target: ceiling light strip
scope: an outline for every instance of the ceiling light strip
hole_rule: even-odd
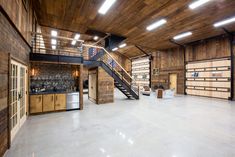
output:
[[[98,12],[101,14],[103,14],[103,15],[107,13],[107,12],[116,1],[117,0],[105,0],[105,1],[101,7],[100,8]]]
[[[195,9],[209,2],[210,1],[212,0],[198,0],[194,2],[189,5],[190,10],[191,9]]]
[[[192,34],[192,32],[187,32],[180,34],[172,38],[175,40],[178,40],[184,38],[188,36],[191,36]]]
[[[111,50],[113,51],[117,51],[119,49],[116,47]]]
[[[154,23],[150,25],[146,28],[149,32],[150,31],[159,27],[165,24],[166,23],[167,23],[166,19],[162,19],[158,21],[157,21]]]
[[[119,48],[123,48],[127,46],[127,45],[128,44],[124,43],[120,45],[119,44]]]
[[[218,27],[229,24],[235,22],[235,17],[234,17],[227,19],[216,23],[215,22],[214,27]]]

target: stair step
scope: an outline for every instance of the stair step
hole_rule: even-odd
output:
[[[135,98],[133,97],[128,97],[128,99],[135,100]]]

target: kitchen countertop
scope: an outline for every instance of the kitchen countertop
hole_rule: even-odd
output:
[[[72,92],[64,91],[44,91],[42,92],[31,92],[28,94],[33,95],[38,95],[51,94],[63,94],[76,93],[80,93],[77,91],[70,91]]]

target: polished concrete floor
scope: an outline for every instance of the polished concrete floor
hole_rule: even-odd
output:
[[[116,98],[115,103],[102,105],[96,105],[85,99],[85,107],[83,111],[76,111],[55,113],[29,117],[25,124],[13,142],[11,148],[6,155],[6,157],[235,157],[235,102],[224,100],[204,98],[188,96],[179,96],[172,99],[168,99],[158,100],[153,93],[150,97],[146,96],[142,96],[140,100],[126,100],[122,94],[116,91]]]

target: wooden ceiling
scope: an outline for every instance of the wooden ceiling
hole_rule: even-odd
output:
[[[67,30],[75,32],[84,33],[89,29],[97,30],[102,32],[115,34],[127,37],[126,41],[128,45],[138,45],[149,48],[149,50],[159,50],[174,47],[175,45],[168,41],[174,37],[174,36],[187,31],[192,31],[193,35],[178,42],[187,43],[219,35],[224,33],[222,29],[213,27],[213,23],[235,15],[235,0],[213,0],[205,5],[194,10],[190,10],[187,6],[195,0],[117,0],[116,2],[108,12],[104,15],[98,14],[98,10],[104,1],[105,0],[36,0],[34,4],[38,18],[39,24],[55,28]],[[157,29],[150,32],[145,30],[147,26],[160,18],[167,18],[167,24]],[[129,46],[126,48],[119,51],[129,57],[144,54],[133,46]],[[233,24],[226,28],[230,31],[235,31],[235,24]]]

